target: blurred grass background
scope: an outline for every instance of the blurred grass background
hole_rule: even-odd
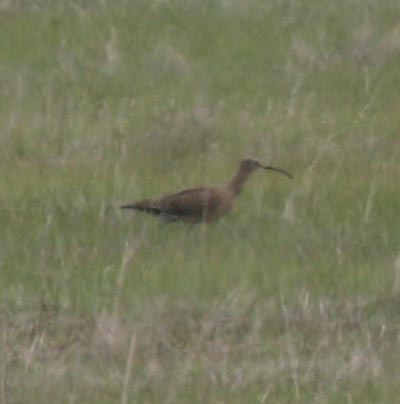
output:
[[[400,57],[400,6],[394,1],[278,1],[245,0],[225,1],[1,1],[0,6],[0,283],[1,290],[0,311],[0,402],[161,403],[397,402],[398,398],[400,253],[398,172],[400,168],[399,115]],[[191,228],[176,224],[165,225],[146,215],[122,213],[113,207],[136,198],[159,195],[193,185],[221,182],[232,176],[241,158],[250,155],[294,173],[294,181],[265,172],[253,176],[231,214],[216,224]]]

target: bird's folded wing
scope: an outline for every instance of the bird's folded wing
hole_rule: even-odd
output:
[[[218,194],[211,188],[205,188],[201,187],[185,190],[178,193],[165,196],[154,202],[153,207],[170,215],[179,215],[183,216],[187,215],[200,216],[208,211],[212,211],[217,208],[218,200]]]

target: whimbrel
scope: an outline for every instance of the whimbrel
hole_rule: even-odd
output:
[[[132,209],[149,213],[173,221],[180,221],[190,223],[212,222],[227,214],[231,209],[236,198],[241,192],[246,181],[253,172],[260,168],[279,172],[292,179],[291,174],[284,170],[276,167],[262,165],[259,160],[252,158],[246,158],[241,161],[238,171],[232,179],[223,184],[193,188],[184,190],[180,192],[163,196],[159,198],[140,200],[121,206],[124,209]]]

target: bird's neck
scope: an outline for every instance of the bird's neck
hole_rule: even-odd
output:
[[[229,185],[230,189],[235,193],[233,194],[237,195],[242,191],[244,185],[251,174],[251,172],[248,172],[238,171],[234,177],[230,180]]]

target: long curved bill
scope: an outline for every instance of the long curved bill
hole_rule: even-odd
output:
[[[289,178],[292,179],[293,177],[291,174],[284,170],[276,167],[270,166],[260,166],[264,169],[269,170],[273,170],[279,172],[283,174]]]

